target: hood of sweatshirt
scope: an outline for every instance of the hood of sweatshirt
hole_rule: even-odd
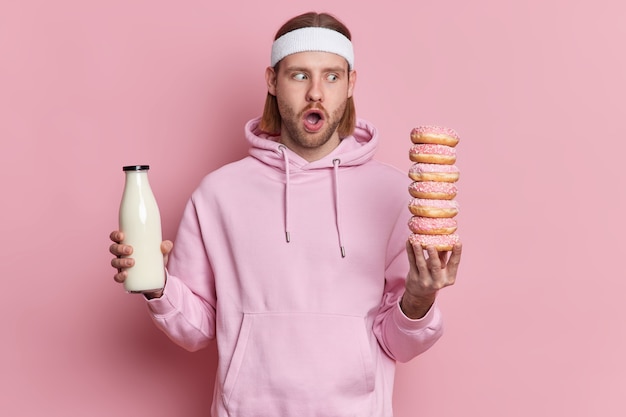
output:
[[[284,148],[289,157],[289,170],[294,171],[303,170],[301,171],[329,168],[333,168],[335,159],[340,159],[341,167],[360,165],[373,158],[378,144],[378,133],[374,126],[363,120],[357,120],[355,131],[352,135],[342,139],[340,145],[332,152],[320,160],[309,162],[293,152],[287,149],[278,141],[279,137],[266,134],[259,130],[260,118],[256,118],[249,121],[245,126],[245,135],[250,144],[250,154],[266,164],[285,171],[285,163],[283,155]]]
[[[340,202],[341,198],[340,177],[341,168],[361,165],[371,160],[375,154],[378,143],[378,133],[374,126],[361,119],[357,120],[355,130],[353,134],[342,139],[338,147],[321,159],[309,162],[279,142],[279,137],[269,135],[259,130],[260,118],[256,118],[249,121],[245,126],[245,135],[250,145],[250,155],[267,165],[275,168],[284,174],[285,190],[285,203],[284,212],[285,236],[288,243],[290,241],[289,212],[290,190],[291,185],[290,178],[293,174],[305,171],[311,173],[333,170],[334,185],[333,189],[337,235],[340,252],[343,258],[347,255],[342,241]]]

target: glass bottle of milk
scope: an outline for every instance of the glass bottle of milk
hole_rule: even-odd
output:
[[[148,177],[149,165],[144,165],[123,166],[125,174],[125,184],[119,211],[119,222],[120,230],[125,234],[123,243],[133,247],[133,252],[129,256],[135,260],[134,266],[127,269],[127,278],[124,283],[125,290],[132,293],[147,292],[162,289],[165,284],[165,271],[162,253],[160,247],[162,239],[160,212],[155,198],[150,186]]]

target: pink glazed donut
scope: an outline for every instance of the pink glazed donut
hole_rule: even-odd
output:
[[[426,199],[438,199],[449,200],[454,198],[458,192],[455,183],[445,182],[425,181],[427,182],[412,182],[409,187],[409,192],[412,197]]]
[[[437,218],[447,218],[456,216],[459,210],[459,206],[457,200],[426,199],[412,198],[409,203],[409,211],[415,216]]]
[[[412,245],[421,245],[423,249],[429,246],[434,246],[437,251],[448,251],[452,250],[455,243],[459,242],[459,236],[456,234],[436,235],[412,234],[409,236],[409,240]]]
[[[411,131],[411,141],[414,143],[436,143],[440,145],[452,146],[452,147],[456,146],[460,139],[455,130],[447,127],[439,126],[418,126]]]
[[[413,143],[423,143],[440,144],[453,147],[457,145],[460,139],[459,135],[453,129],[439,126],[419,126],[412,129],[410,136]]]
[[[457,221],[453,218],[432,218],[416,216],[412,216],[408,223],[409,229],[416,234],[439,235],[453,234],[457,229]]]
[[[452,182],[458,181],[460,176],[460,171],[456,165],[450,165],[422,163],[415,163],[409,168],[408,176],[414,181],[429,181]]]
[[[412,162],[450,165],[456,163],[456,148],[439,144],[414,144],[409,151],[409,157]]]

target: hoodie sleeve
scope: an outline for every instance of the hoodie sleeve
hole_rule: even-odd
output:
[[[207,256],[195,204],[192,198],[188,203],[183,214],[173,250],[169,257],[167,279],[162,298],[148,300],[148,307],[152,318],[156,325],[162,330],[177,344],[190,351],[196,351],[206,346],[215,336],[215,308],[216,300],[212,268]]]
[[[407,223],[410,215],[400,214],[398,218],[389,243],[387,256],[388,260],[385,279],[385,290],[379,311],[375,319],[373,331],[385,352],[393,359],[400,362],[406,362],[429,349],[441,337],[443,330],[443,325],[441,313],[436,302],[432,306],[425,316],[420,319],[414,320],[407,317],[400,308],[399,302],[404,292],[406,276],[409,269],[408,257],[405,246],[408,235]],[[408,213],[405,205],[400,213]]]

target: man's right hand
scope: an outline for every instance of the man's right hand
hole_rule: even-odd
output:
[[[126,279],[128,274],[127,269],[133,266],[135,262],[133,258],[128,256],[132,255],[133,250],[132,246],[123,244],[124,236],[123,232],[119,231],[114,231],[110,233],[110,238],[114,243],[109,246],[109,252],[115,256],[111,261],[111,266],[117,270],[116,274],[114,276],[114,280],[119,283],[123,283]],[[167,265],[168,257],[173,247],[173,242],[166,240],[161,243],[161,250],[163,254],[164,262],[164,267]],[[155,292],[143,293],[148,299],[161,297],[163,290]]]

